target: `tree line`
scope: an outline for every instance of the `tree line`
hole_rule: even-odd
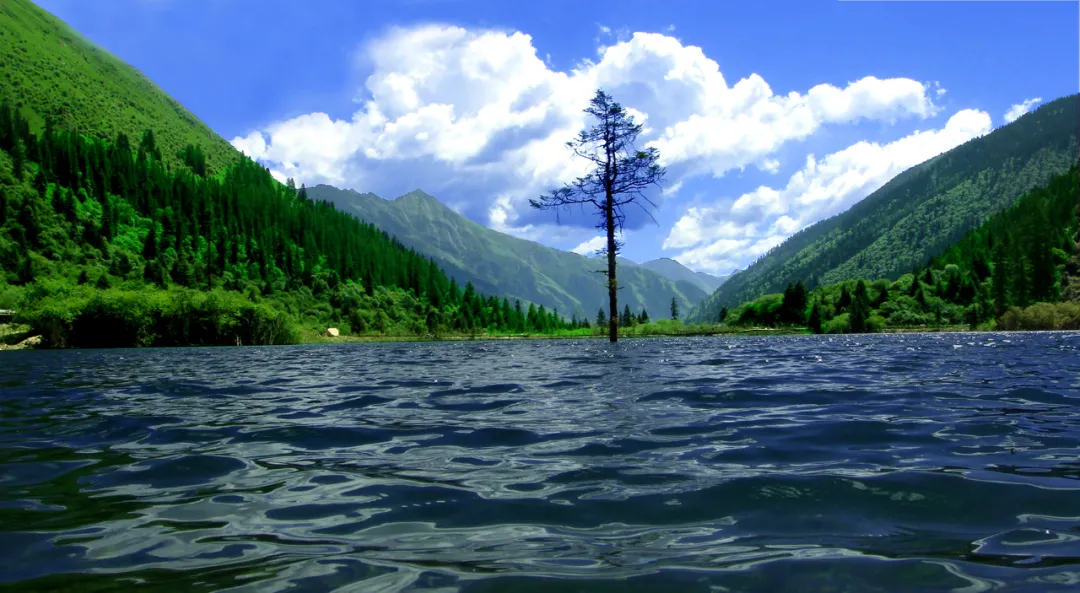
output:
[[[731,310],[723,306],[715,322],[745,326],[805,326],[817,333],[859,333],[884,329],[965,324],[972,328],[998,326],[1014,329],[1025,327],[1025,309],[1040,303],[1041,320],[1027,324],[1045,328],[1070,328],[1080,323],[1074,316],[1075,306],[1052,307],[1056,302],[1080,300],[1080,204],[1077,189],[1077,166],[1052,178],[1048,184],[1024,194],[1010,207],[994,215],[935,258],[894,280],[850,280],[808,290],[806,282],[789,283],[782,294],[767,295]],[[1047,322],[1046,315],[1058,317]]]
[[[314,321],[353,324],[358,332],[385,331],[389,321],[415,333],[497,331],[549,333],[581,326],[579,320],[566,321],[555,311],[479,294],[471,284],[461,287],[434,263],[380,230],[334,208],[330,203],[308,199],[306,188],[277,182],[267,169],[246,158],[211,176],[202,150],[189,144],[177,156],[181,165],[169,165],[149,129],[136,141],[120,133],[113,141],[56,129],[49,121],[38,134],[6,100],[0,105],[0,288],[38,285],[38,300],[91,289],[236,291],[252,302],[265,301],[300,321],[314,312]]]

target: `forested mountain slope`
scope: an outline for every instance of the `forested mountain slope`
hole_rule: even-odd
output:
[[[842,333],[965,325],[973,328],[1024,329],[1080,329],[1080,197],[1075,166],[1066,173],[1053,177],[1045,187],[1032,189],[1007,209],[1000,211],[922,268],[901,276],[895,282],[882,277],[869,284],[863,279],[849,280],[808,290],[802,282],[788,285],[783,294],[766,295],[721,314],[729,326],[808,326],[815,332]]]
[[[688,315],[691,320],[715,320],[723,306],[732,307],[764,294],[780,292],[789,283],[804,279],[810,287],[856,278],[895,278],[938,255],[996,212],[1008,207],[1022,193],[1046,184],[1051,177],[1067,170],[1077,160],[1077,94],[1051,102],[1011,123],[902,173],[847,211],[802,230],[727,281]]]
[[[181,161],[177,154],[189,144],[202,149],[211,170],[217,170],[241,157],[233,147],[136,69],[99,47],[29,0],[3,0],[0,4],[0,92],[29,122],[34,131],[40,132],[49,117],[60,130],[73,130],[89,136],[116,139],[121,132],[137,140],[145,130],[153,130],[166,163],[175,164]]]
[[[449,330],[548,331],[567,328],[567,324],[542,309],[525,312],[504,300],[481,296],[470,284],[463,291],[434,264],[379,230],[273,179],[265,168],[243,158],[216,176],[204,176],[185,167],[167,168],[159,159],[152,132],[146,132],[136,149],[122,133],[115,142],[47,128],[41,137],[0,97],[0,308],[13,308],[53,346],[118,346],[294,342],[297,321],[308,318],[319,328],[331,323],[357,333],[436,333]]]
[[[435,263],[400,244],[381,230],[274,180],[266,169],[249,160],[135,70],[79,36],[55,18],[25,0],[1,0],[0,5],[0,241],[0,309],[17,309],[17,321],[28,324],[52,346],[121,346],[295,342],[301,328],[323,331],[331,324],[347,333],[410,334],[487,331],[548,333],[570,329],[569,324],[543,308],[521,307],[451,281]]]
[[[394,236],[404,244],[432,258],[452,277],[463,283],[471,282],[480,290],[558,309],[559,313],[593,319],[599,308],[607,304],[607,296],[601,262],[578,254],[562,251],[495,231],[466,218],[421,191],[414,191],[391,201],[369,193],[362,193],[321,185],[307,189],[312,198],[332,202],[339,208],[377,226]],[[674,281],[652,271],[636,266],[620,265],[618,272],[619,285],[623,288],[619,296],[620,305],[627,303],[635,312],[645,308],[654,320],[669,316],[671,298],[675,297],[683,311],[703,300],[707,293],[691,281]]]

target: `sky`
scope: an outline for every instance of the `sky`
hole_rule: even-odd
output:
[[[311,186],[325,183],[389,198],[420,188],[460,213],[491,228],[553,247],[591,255],[600,244],[596,216],[586,210],[556,213],[529,208],[529,201],[588,172],[565,144],[591,123],[583,112],[598,87],[615,97],[644,127],[638,146],[656,147],[667,172],[663,186],[649,195],[656,209],[629,211],[622,255],[638,262],[668,256],[698,271],[721,274],[745,267],[800,229],[845,210],[897,174],[1080,88],[1080,9],[1077,2],[762,0],[656,1],[360,0],[35,0],[43,7],[144,73],[224,137],[278,176]]]

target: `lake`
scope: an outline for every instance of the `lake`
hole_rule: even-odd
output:
[[[1080,333],[723,337],[624,340],[614,347],[601,340],[349,344],[267,348],[4,352],[0,358],[0,589],[16,591],[515,591],[1077,591],[1080,582]]]

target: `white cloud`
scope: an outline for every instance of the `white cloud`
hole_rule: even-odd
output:
[[[942,129],[917,132],[888,144],[860,142],[818,160],[809,154],[805,167],[793,175],[783,189],[762,186],[731,201],[719,202],[711,206],[690,208],[674,226],[663,244],[664,249],[685,249],[678,257],[690,266],[707,271],[722,272],[730,269],[733,262],[745,264],[799,230],[818,220],[839,213],[865,197],[905,170],[990,131],[991,119],[987,113],[974,110],[962,110],[953,115]]]
[[[1004,120],[1006,124],[1011,123],[1032,110],[1043,101],[1041,97],[1026,99],[1026,100],[1019,104],[1015,104],[1011,106],[1004,116]]]
[[[762,171],[774,174],[779,171],[780,163],[777,159],[765,158],[758,166]]]
[[[605,247],[607,240],[605,236],[596,236],[581,243],[569,251],[587,256],[590,256],[594,254],[599,250]]]
[[[572,159],[565,145],[586,123],[582,112],[597,87],[604,87],[649,124],[645,141],[660,149],[663,162],[673,168],[669,186],[678,187],[689,174],[722,174],[754,164],[766,172],[779,167],[771,155],[784,144],[806,138],[825,125],[851,123],[867,119],[889,122],[905,117],[925,118],[935,113],[929,86],[910,79],[865,77],[840,87],[822,83],[806,91],[777,94],[755,73],[729,86],[716,63],[700,49],[663,34],[614,32],[620,41],[601,49],[596,59],[566,72],[552,70],[525,33],[433,25],[395,29],[365,48],[363,55],[369,68],[360,109],[347,119],[335,119],[324,113],[312,113],[275,123],[232,141],[234,145],[278,172],[310,185],[321,182],[392,195],[422,187],[442,197],[455,191],[454,200],[470,200],[464,212],[496,228],[538,237],[553,217],[528,210],[527,199],[584,173],[584,162]]]

